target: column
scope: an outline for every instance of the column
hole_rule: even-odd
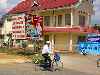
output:
[[[57,24],[57,17],[58,16],[54,15],[54,26],[58,25]]]
[[[54,47],[54,34],[52,34],[51,39],[51,47],[53,53]]]
[[[91,15],[89,15],[89,24],[91,24]]]
[[[52,14],[50,17],[50,26],[54,26],[54,18]]]
[[[87,25],[91,24],[89,22],[89,14],[88,16],[87,14],[86,18],[85,22],[86,20],[86,25]]]
[[[62,14],[62,25],[65,26],[65,12],[63,16]]]
[[[69,33],[69,52],[72,52],[73,54],[73,45],[72,34]]]
[[[71,29],[74,24],[74,19],[73,10],[71,8]]]

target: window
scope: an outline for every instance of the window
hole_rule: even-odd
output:
[[[44,16],[44,25],[49,26],[50,24],[50,16]]]
[[[71,14],[65,14],[65,25],[71,25]]]
[[[62,15],[58,15],[58,25],[61,26],[62,22]]]
[[[83,15],[79,15],[79,24],[80,26],[84,26],[85,24],[85,16]]]

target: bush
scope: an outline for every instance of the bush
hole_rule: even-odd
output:
[[[36,64],[40,64],[44,63],[44,57],[43,59],[42,54],[34,54],[32,60],[33,63]]]
[[[9,48],[0,48],[0,53],[7,53],[12,52],[13,49]]]
[[[4,48],[0,48],[0,53],[6,53],[7,51],[8,50]]]
[[[34,51],[32,50],[28,50],[20,48],[21,49],[15,48],[0,48],[0,53],[4,53],[13,54],[26,55],[26,56],[33,55]]]
[[[17,54],[29,56],[29,55],[33,55],[34,51],[32,50],[26,50],[22,49],[22,50],[17,51]]]

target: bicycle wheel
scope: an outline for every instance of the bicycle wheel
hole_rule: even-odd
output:
[[[63,70],[63,62],[59,61],[57,61],[53,60],[51,66],[52,70],[54,71],[59,70]]]

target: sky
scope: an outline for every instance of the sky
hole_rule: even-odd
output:
[[[20,2],[25,0],[0,0],[0,16],[4,14],[10,10]],[[100,16],[100,0],[94,0],[94,7],[95,13],[92,17],[92,22],[91,20],[92,24],[100,24],[100,18],[99,20]]]

